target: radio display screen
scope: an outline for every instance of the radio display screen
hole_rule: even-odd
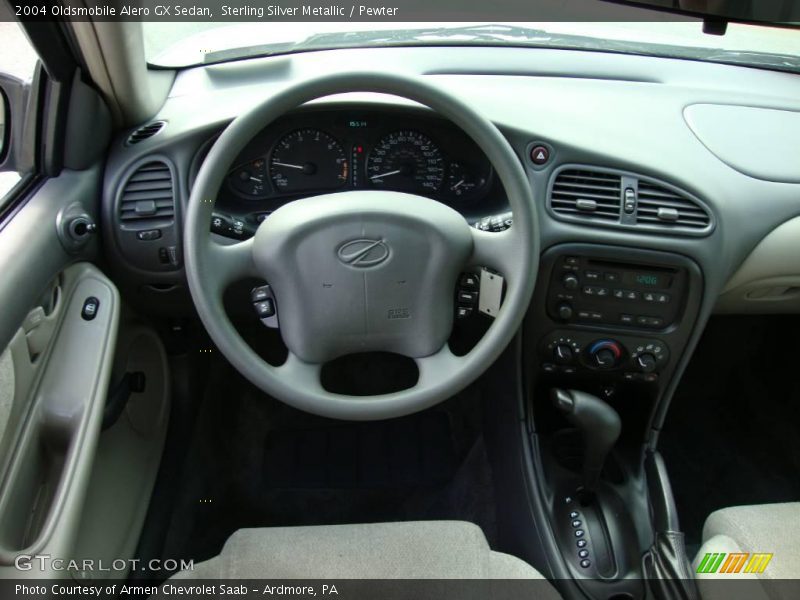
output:
[[[640,287],[664,289],[671,285],[672,276],[666,274],[657,272],[625,272],[623,276],[623,281],[628,285],[635,285]]]

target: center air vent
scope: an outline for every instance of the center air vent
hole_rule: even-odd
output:
[[[133,145],[152,137],[161,131],[166,124],[164,121],[155,121],[142,126],[131,133],[126,142],[127,145]]]
[[[567,221],[592,223],[631,230],[638,230],[687,235],[707,235],[713,228],[713,216],[704,203],[690,194],[671,185],[646,177],[624,171],[581,165],[569,165],[560,168],[552,179],[548,197],[549,207],[555,217]]]
[[[558,173],[553,184],[550,197],[552,209],[559,214],[594,220],[618,221],[620,217],[621,175],[601,171],[578,169],[564,169]]]
[[[710,217],[708,213],[691,199],[682,194],[655,183],[639,179],[638,190],[638,200],[636,214],[637,224],[649,224],[669,228],[685,228],[703,230],[710,226]]]
[[[136,229],[167,226],[173,222],[175,209],[172,171],[166,163],[159,161],[152,161],[141,166],[127,179],[120,195],[119,216],[123,226],[132,226]]]

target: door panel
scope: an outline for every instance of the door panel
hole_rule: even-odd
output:
[[[50,554],[54,556],[69,556],[73,545],[93,464],[113,362],[120,311],[120,300],[116,288],[98,269],[88,263],[78,263],[67,268],[60,277],[63,298],[47,318],[56,319],[51,340],[41,352],[34,355],[29,352],[28,335],[21,327],[9,348],[15,383],[19,372],[26,385],[14,384],[12,408],[19,408],[19,434],[8,426],[5,444],[9,451],[7,465],[0,490],[0,564],[11,565],[18,554]],[[88,297],[98,300],[97,309],[90,320],[84,309]],[[0,576],[21,576],[13,567],[0,567]],[[33,576],[42,577],[42,572],[28,572]]]

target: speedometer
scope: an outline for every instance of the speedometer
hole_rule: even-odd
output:
[[[409,129],[392,133],[384,137],[370,153],[367,163],[367,177],[372,186],[401,191],[415,193],[432,193],[438,191],[441,186],[444,175],[444,161],[438,147],[424,134]]]
[[[300,129],[289,133],[280,139],[273,150],[270,161],[270,176],[276,188],[284,192],[296,192],[331,189],[341,186],[348,180],[349,166],[347,158],[339,142],[328,134],[317,129]]]

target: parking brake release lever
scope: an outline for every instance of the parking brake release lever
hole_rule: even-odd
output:
[[[551,392],[551,397],[555,406],[563,413],[570,422],[580,430],[584,441],[583,478],[583,490],[591,494],[595,491],[608,454],[618,439],[621,428],[619,415],[611,406],[593,395],[579,391],[554,388]]]

